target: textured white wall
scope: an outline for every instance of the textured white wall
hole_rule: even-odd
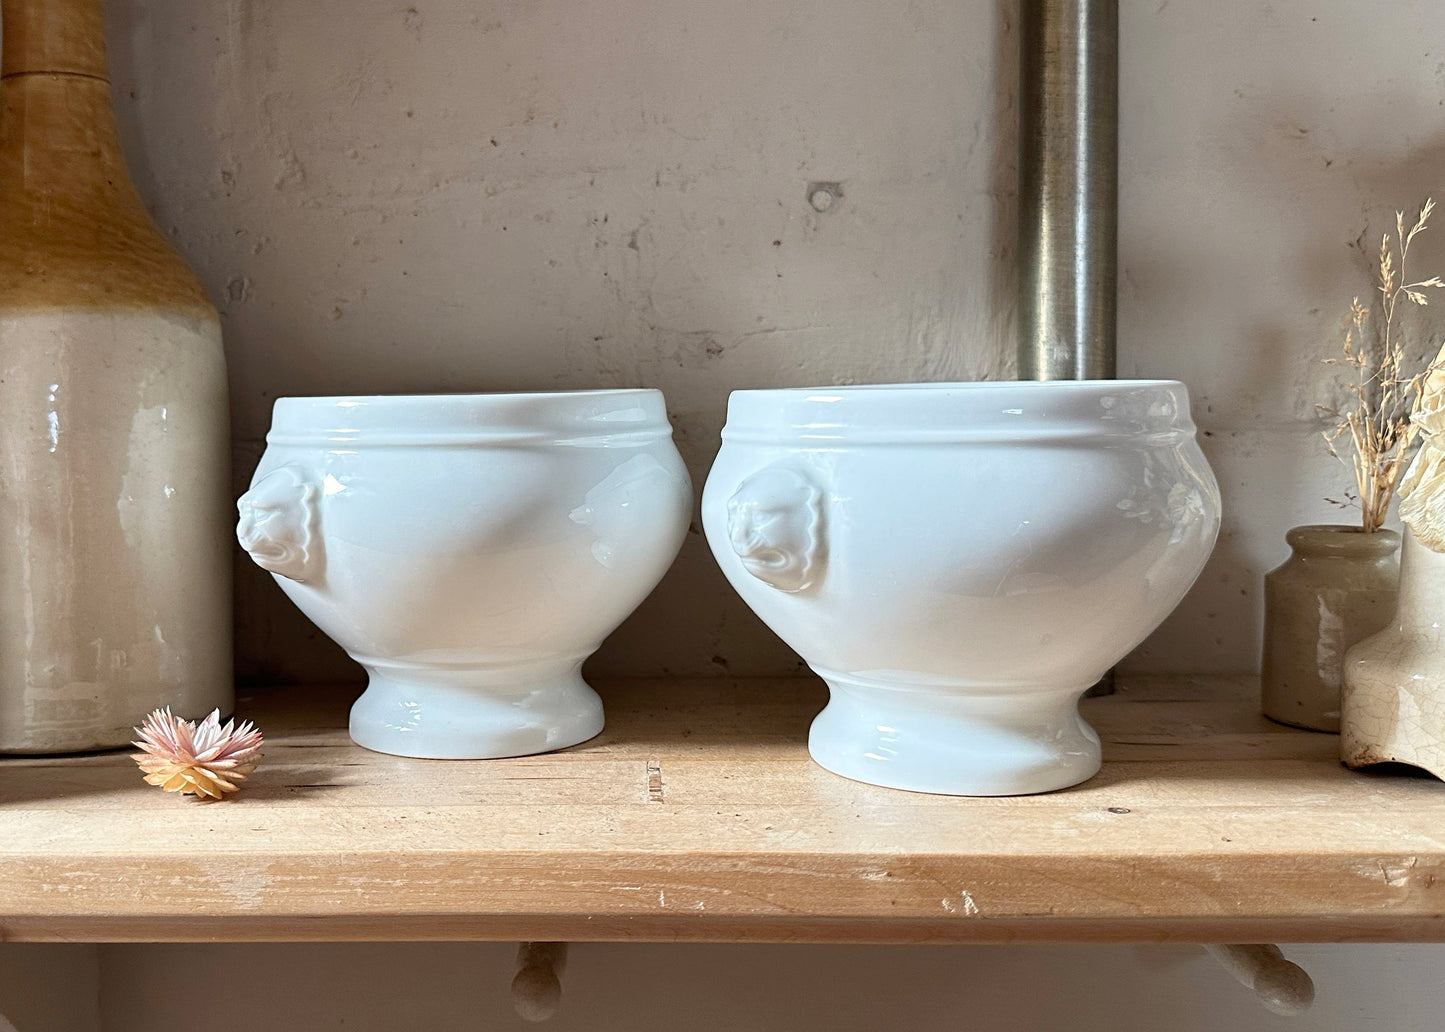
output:
[[[1354,294],[1368,300],[1381,232],[1393,229],[1396,206],[1413,213],[1428,195],[1445,201],[1445,32],[1439,3],[1417,0],[1382,7],[1345,0],[1144,4],[1125,1],[1121,9],[1120,374],[1177,377],[1190,385],[1203,443],[1224,492],[1226,520],[1213,560],[1190,597],[1130,662],[1149,670],[1257,670],[1262,612],[1262,574],[1288,556],[1282,535],[1291,524],[1356,521],[1358,513],[1331,506],[1350,478],[1323,449],[1315,406],[1340,400],[1331,372],[1317,360],[1340,347],[1342,319]],[[1416,240],[1421,272],[1445,274],[1445,223]],[[1433,350],[1445,321],[1437,317],[1434,328],[1411,319],[1406,328],[1416,347]]]
[[[204,279],[224,316],[241,472],[249,475],[277,395],[649,385],[665,390],[682,450],[701,489],[731,388],[760,385],[1000,376],[1011,310],[1011,149],[997,146],[1012,114],[1014,36],[988,3],[676,2],[325,2],[270,4],[237,0],[113,0],[113,61],[122,129],[140,188]],[[753,673],[795,669],[796,659],[733,597],[696,533],[666,584],[596,660],[595,671]],[[242,568],[239,648],[244,673],[297,677],[359,672],[313,634],[265,577]],[[810,181],[841,182],[843,202],[821,215],[807,203]]]
[[[1016,17],[1013,3],[641,0],[580,2],[111,0],[112,56],[123,133],[140,187],[223,309],[233,379],[238,475],[249,476],[274,398],[280,394],[658,385],[668,396],[682,450],[699,484],[713,455],[729,389],[762,385],[1008,376],[1012,372]],[[1369,4],[1230,2],[1122,5],[1120,373],[1186,379],[1227,501],[1226,523],[1216,557],[1189,600],[1127,664],[1137,669],[1251,670],[1257,664],[1261,573],[1282,559],[1289,524],[1341,518],[1325,500],[1346,482],[1318,440],[1314,405],[1335,396],[1319,363],[1352,294],[1368,292],[1367,265],[1393,205],[1414,206],[1438,186],[1444,28],[1429,0],[1392,4],[1388,21]],[[796,669],[796,660],[731,594],[695,533],[670,577],[594,661],[594,672],[760,673]],[[248,562],[240,568],[240,660],[248,677],[357,676]],[[810,181],[840,181],[844,201],[823,215],[806,203]]]

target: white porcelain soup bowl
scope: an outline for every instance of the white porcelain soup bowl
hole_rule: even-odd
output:
[[[1193,583],[1212,549],[1220,519],[1219,490],[1195,439],[1184,385],[1166,380],[893,385],[740,391],[731,395],[722,446],[703,492],[703,521],[709,544],[728,579],[752,609],[828,682],[831,701],[811,726],[809,745],[814,760],[837,774],[884,786],[946,794],[1007,795],[1055,790],[1086,780],[1100,767],[1100,743],[1076,707],[1080,695],[1162,621]]]
[[[351,737],[366,748],[402,755],[441,758],[482,758],[534,753],[577,744],[603,729],[602,703],[580,675],[580,664],[651,591],[671,564],[685,535],[691,508],[690,480],[672,441],[662,395],[654,389],[525,394],[283,398],[276,402],[266,449],[248,492],[238,501],[240,543],[306,615],[368,671],[369,687],[351,710]]]

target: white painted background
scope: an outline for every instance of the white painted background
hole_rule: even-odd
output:
[[[111,0],[112,60],[122,130],[136,179],[161,223],[198,269],[223,314],[233,387],[239,477],[248,477],[279,394],[656,386],[663,389],[698,490],[717,446],[727,392],[738,387],[1010,376],[1013,370],[1017,36],[1015,3],[986,0],[307,0]],[[1126,3],[1121,18],[1120,375],[1185,379],[1227,502],[1226,523],[1214,561],[1177,614],[1125,665],[1134,669],[1236,671],[1257,667],[1262,572],[1284,558],[1283,531],[1293,523],[1354,518],[1325,503],[1348,483],[1319,440],[1315,405],[1338,397],[1319,358],[1333,351],[1352,294],[1367,293],[1379,233],[1437,189],[1445,151],[1445,27],[1430,0],[1392,5],[1391,17],[1351,2]],[[797,668],[797,659],[733,596],[695,533],[670,577],[593,661],[593,673],[770,673]],[[239,571],[242,676],[293,679],[360,675],[248,562]],[[843,203],[820,215],[806,201],[810,181],[840,181]],[[1421,237],[1422,270],[1445,272],[1445,248]]]
[[[667,392],[683,452],[701,485],[730,388],[765,385],[1008,376],[1013,344],[1015,5],[984,0],[269,0],[111,0],[112,61],[122,132],[138,185],[222,308],[232,373],[239,476],[247,476],[278,394],[656,385]],[[1283,559],[1287,526],[1331,518],[1345,478],[1318,442],[1314,406],[1335,396],[1317,358],[1333,346],[1351,294],[1368,292],[1371,255],[1394,209],[1445,193],[1445,20],[1434,2],[1123,2],[1120,373],[1186,379],[1228,507],[1220,548],[1193,595],[1128,665],[1136,669],[1249,670],[1257,663],[1261,574]],[[1321,981],[1312,1017],[1291,1023],[1262,1012],[1209,962],[1173,948],[584,947],[574,956],[562,1029],[690,1029],[1389,1030],[1439,1029],[1445,950],[1434,947],[1305,947],[1292,950]],[[24,1032],[131,1029],[507,1029],[508,946],[10,947],[0,947],[0,1009]],[[796,662],[731,596],[695,535],[663,587],[596,659],[596,672],[776,672]],[[241,586],[241,672],[250,677],[349,676],[351,669],[247,564]],[[809,181],[841,181],[844,203],[820,216],[805,201]],[[1445,272],[1445,222],[1423,239],[1421,272]]]

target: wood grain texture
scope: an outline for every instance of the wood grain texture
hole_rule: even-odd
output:
[[[208,806],[148,788],[126,755],[0,760],[0,937],[21,940],[493,939],[882,942],[1121,941],[1390,941],[1445,940],[1445,785],[1432,779],[1349,773],[1336,760],[1337,738],[1275,726],[1258,715],[1254,680],[1190,678],[1138,682],[1084,706],[1104,739],[1106,764],[1100,776],[1073,790],[1025,798],[967,799],[910,794],[849,782],[819,769],[806,755],[806,728],[825,695],[814,681],[637,681],[602,685],[610,725],[601,737],[564,753],[499,761],[422,761],[371,754],[350,744],[343,729],[352,689],[296,688],[260,692],[240,705],[268,733],[267,760],[236,800]]]
[[[0,66],[5,76],[37,73],[87,75],[104,79],[107,75],[103,12],[100,0],[3,0],[0,4],[0,24],[4,25],[0,39]]]
[[[106,65],[100,0],[0,0],[0,18],[3,22],[3,61],[0,65],[0,311],[17,312],[48,309],[122,311],[141,309],[169,312],[218,326],[219,320],[194,273],[155,226],[129,178],[115,129]]]

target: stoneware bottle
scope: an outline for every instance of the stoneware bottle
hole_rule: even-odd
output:
[[[100,0],[0,0],[0,472],[0,752],[53,753],[123,746],[149,710],[164,705],[189,718],[232,709],[227,394],[219,321],[193,273],[154,226],[127,175],[111,111]]]
[[[1342,667],[1347,649],[1387,625],[1394,610],[1399,573],[1399,535],[1384,529],[1367,534],[1357,527],[1341,525],[1308,525],[1291,528],[1285,537],[1293,552],[1286,562],[1265,576],[1265,623],[1262,665],[1262,708],[1265,715],[1281,723],[1318,731],[1340,731]]]
[[[1445,350],[1443,346],[1426,376],[1410,421],[1420,430],[1420,446],[1399,486],[1399,516],[1405,528],[1397,611],[1385,629],[1358,643],[1346,656],[1342,714],[1341,761],[1353,768],[1388,762],[1411,764],[1445,779]]]
[[[1384,762],[1412,764],[1445,779],[1445,554],[1424,546],[1407,526],[1401,560],[1399,604],[1389,626],[1352,647],[1346,658],[1344,678],[1341,759],[1349,767],[1363,767]]]

